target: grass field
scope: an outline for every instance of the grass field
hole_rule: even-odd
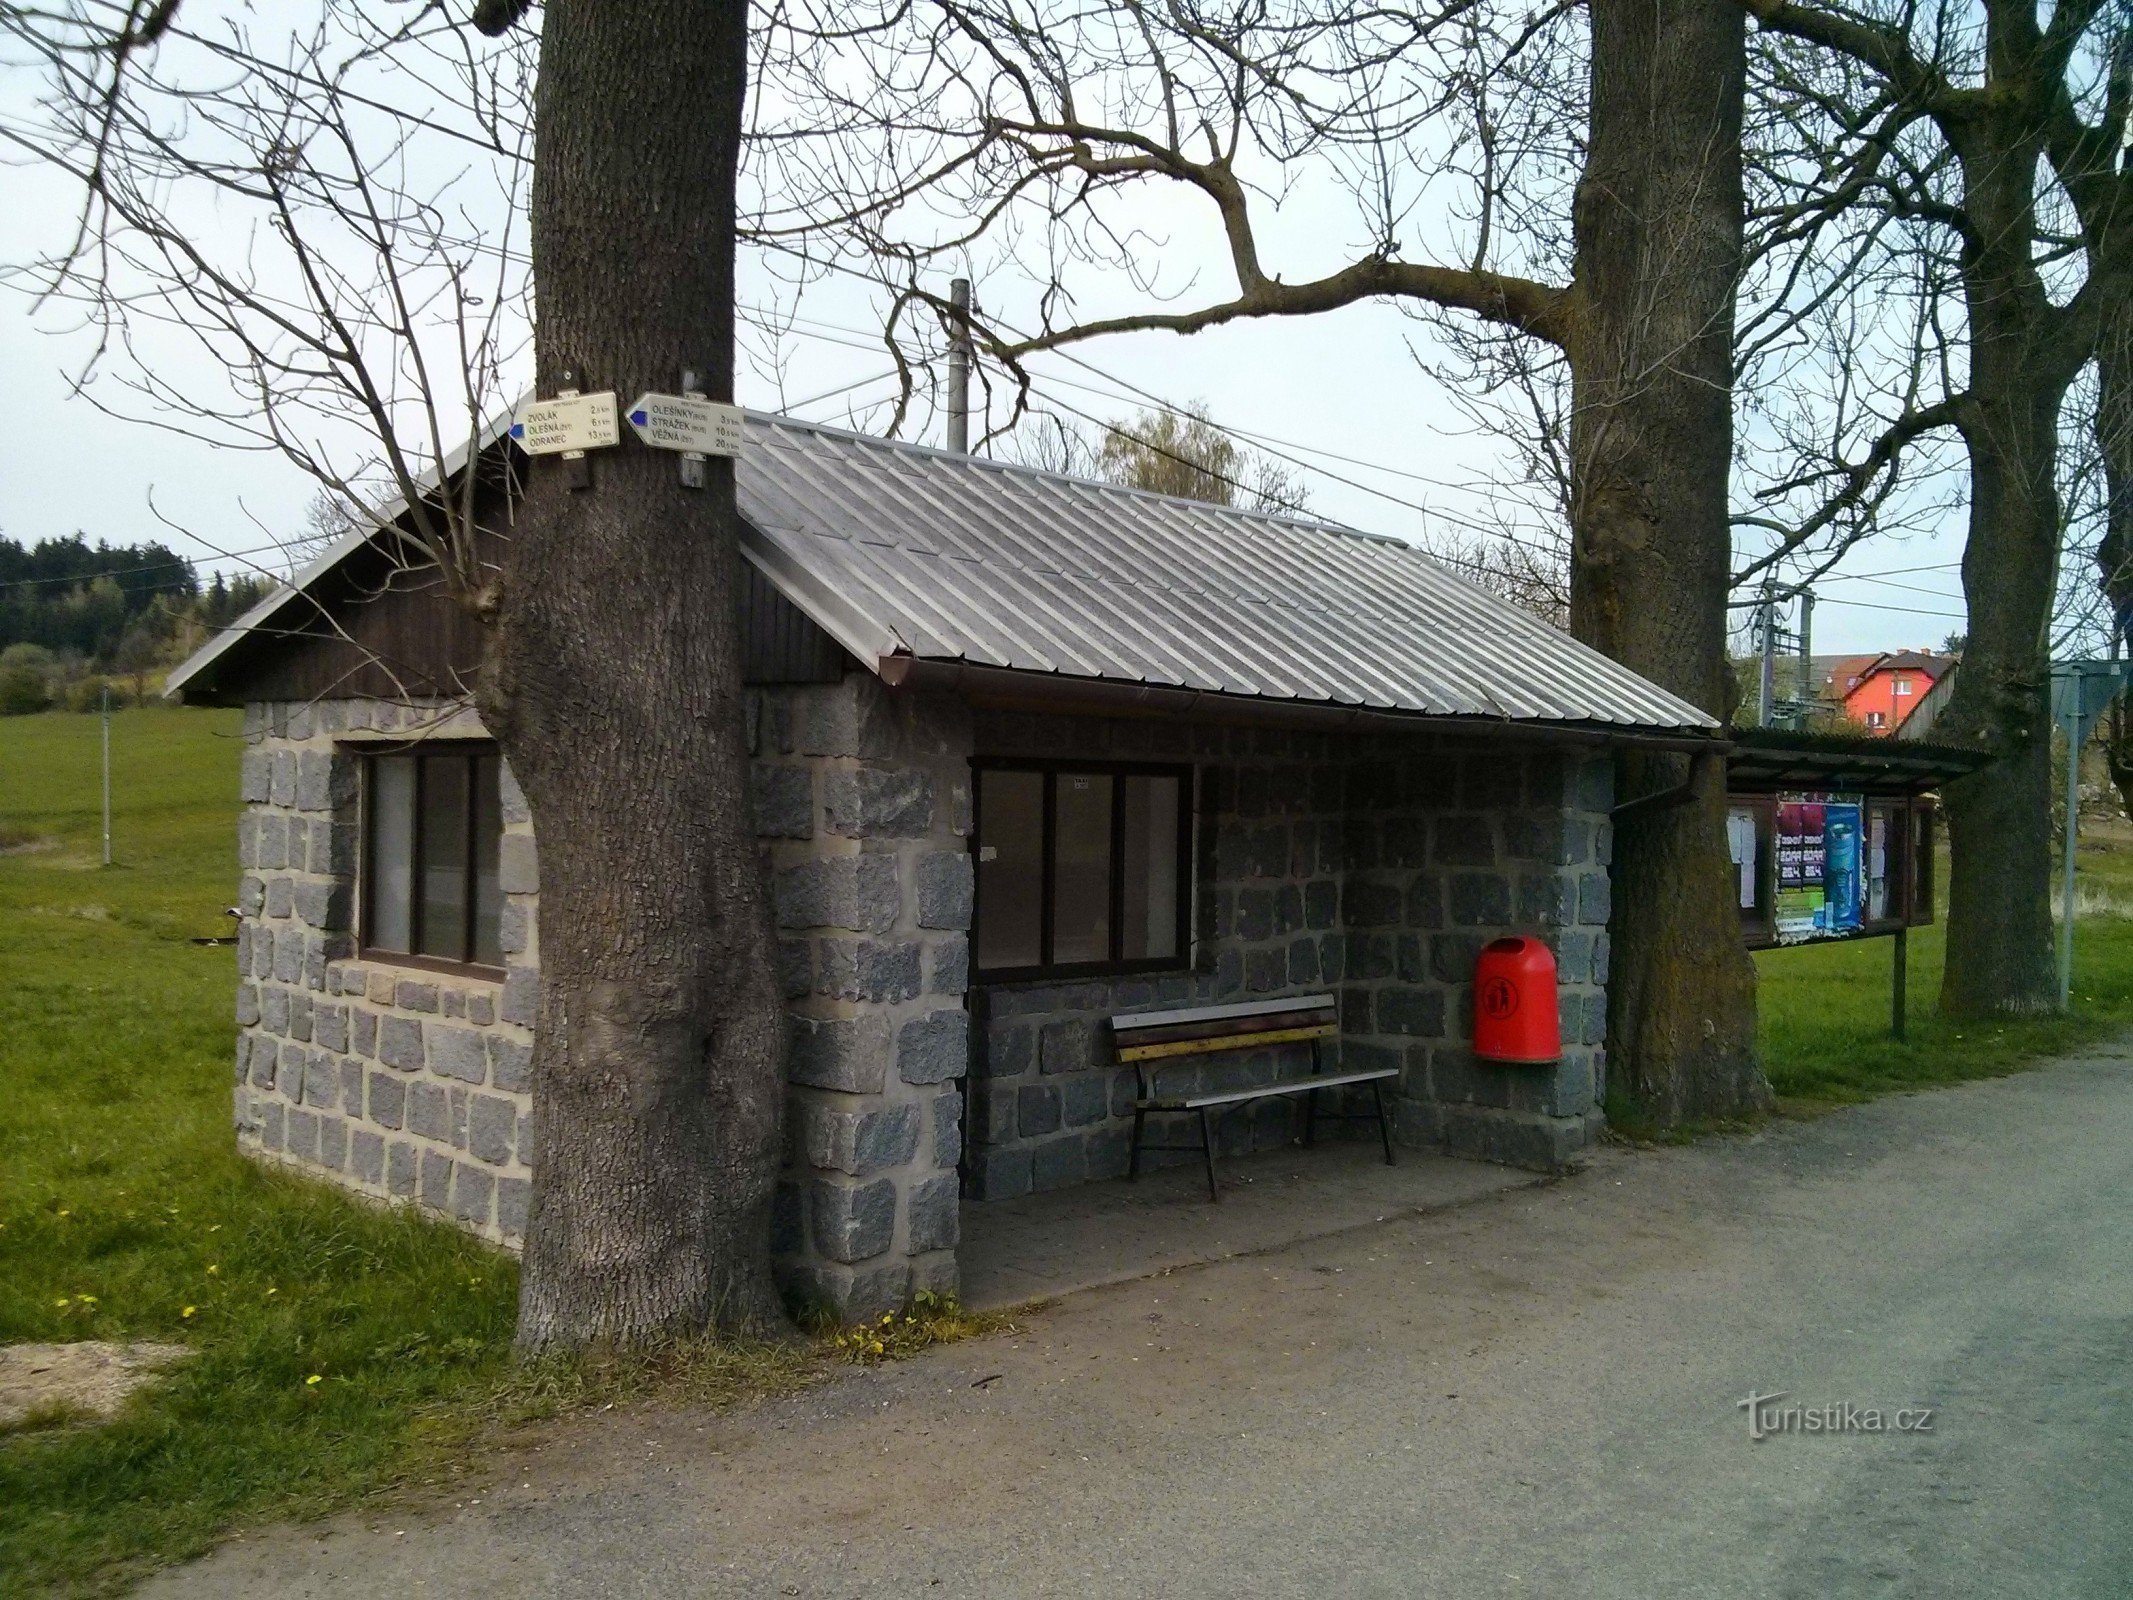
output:
[[[0,824],[15,841],[0,859],[0,1342],[145,1338],[188,1345],[197,1353],[168,1382],[109,1426],[36,1428],[0,1439],[0,1591],[102,1589],[140,1564],[203,1549],[232,1522],[267,1511],[322,1506],[374,1485],[410,1460],[422,1406],[496,1381],[512,1324],[516,1272],[508,1259],[445,1227],[366,1208],[238,1158],[229,1131],[234,952],[188,941],[229,930],[239,717],[220,712],[144,709],[114,714],[115,867],[100,866],[96,717],[55,715],[0,720]]]
[[[1935,1015],[1944,947],[1941,927],[1914,930],[1909,938],[1907,1040],[1898,1044],[1891,1035],[1891,944],[1884,939],[1761,952],[1756,958],[1760,977],[1761,1033],[1765,1069],[1782,1103],[1796,1110],[2012,1071],[2040,1057],[2068,1051],[2133,1022],[2133,919],[2095,916],[2078,922],[2074,1014],[1997,1023],[1951,1023]]]
[[[410,1480],[445,1479],[498,1425],[604,1400],[658,1393],[709,1405],[802,1387],[839,1362],[872,1362],[1005,1325],[928,1299],[892,1324],[757,1347],[690,1346],[646,1362],[511,1362],[517,1271],[512,1257],[410,1211],[385,1211],[238,1157],[231,1134],[234,951],[190,942],[230,931],[240,716],[156,707],[114,714],[114,867],[101,866],[97,717],[60,714],[0,719],[0,1343],[143,1339],[189,1346],[192,1357],[109,1424],[84,1427],[55,1416],[0,1436],[0,1595],[112,1593],[147,1568],[200,1552],[243,1523],[322,1512]]]
[[[490,1420],[661,1379],[700,1399],[794,1387],[839,1355],[873,1357],[984,1325],[950,1319],[811,1346],[685,1353],[661,1371],[512,1370],[508,1357],[517,1272],[508,1257],[414,1214],[382,1212],[238,1158],[229,1133],[233,952],[189,942],[229,930],[239,745],[235,713],[142,708],[114,716],[115,866],[99,865],[97,718],[57,714],[0,720],[0,1343],[110,1338],[188,1345],[194,1357],[107,1426],[34,1426],[0,1437],[0,1594],[109,1592],[146,1567],[203,1550],[235,1525],[329,1508],[447,1466]],[[1942,948],[1937,928],[1912,935],[1912,1038],[1901,1046],[1888,1039],[1888,942],[1771,952],[1761,957],[1765,1062],[1782,1097],[1802,1107],[2010,1069],[2133,1020],[2133,920],[2100,914],[2082,922],[2076,1018],[1958,1029],[1932,1017]],[[2117,829],[2090,854],[2092,904],[2133,906],[2133,833]]]
[[[2086,913],[2077,919],[2073,1014],[1995,1023],[1950,1023],[1936,1015],[1945,946],[1942,926],[1913,930],[1909,937],[1907,1039],[1899,1045],[1890,1031],[1892,940],[1878,939],[1767,951],[1757,954],[1763,1064],[1782,1103],[1798,1110],[2015,1070],[2042,1056],[2062,1053],[2133,1023],[2133,827],[2122,820],[2084,819],[2075,888]],[[1937,881],[1948,881],[1944,856]]]

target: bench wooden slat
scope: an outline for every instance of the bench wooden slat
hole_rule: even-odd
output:
[[[1146,1063],[1200,1054],[1232,1052],[1247,1048],[1332,1037],[1338,1034],[1338,1024],[1328,1023],[1310,1027],[1267,1031],[1244,1036],[1225,1035],[1208,1038],[1180,1040],[1131,1047],[1118,1051],[1119,1059],[1127,1063]]]
[[[1138,1102],[1145,1110],[1191,1110],[1286,1094],[1299,1093],[1357,1083],[1394,1079],[1400,1074],[1398,1068],[1379,1068],[1282,1081],[1254,1088],[1197,1095],[1159,1098]]]
[[[1245,1025],[1207,1023],[1119,1034],[1116,1038],[1119,1061],[1145,1059],[1141,1052],[1174,1044],[1212,1040],[1234,1041],[1230,1047],[1241,1050],[1275,1040],[1293,1038],[1301,1030],[1338,1027],[1338,1014],[1333,1010],[1321,1010],[1284,1016],[1249,1019]]]
[[[1332,1009],[1338,1002],[1330,992],[1261,1001],[1251,1001],[1154,1011],[1115,1014],[1109,1019],[1114,1031],[1239,1019],[1296,1010]]]

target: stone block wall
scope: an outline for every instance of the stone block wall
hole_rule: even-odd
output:
[[[995,1199],[1124,1173],[1134,1074],[1112,1066],[1101,1020],[1115,1010],[1329,990],[1339,996],[1343,1027],[1334,1060],[1398,1066],[1397,1136],[1520,1164],[1560,1166],[1592,1138],[1603,1088],[1611,761],[1518,742],[1443,735],[1310,732],[1167,720],[1046,717],[971,709],[951,695],[895,692],[857,671],[839,683],[750,690],[755,821],[776,918],[790,1032],[787,1160],[774,1207],[774,1252],[787,1290],[856,1317],[955,1286],[960,1194]],[[243,775],[235,1118],[242,1147],[384,1200],[420,1204],[506,1246],[522,1237],[531,1177],[524,1158],[538,971],[537,860],[524,798],[503,778],[504,973],[497,978],[360,959],[355,949],[360,754],[366,744],[481,735],[470,712],[354,700],[250,707]],[[970,987],[972,756],[1172,761],[1195,769],[1195,945],[1188,969],[1153,976]],[[1472,1059],[1470,973],[1480,944],[1513,929],[1539,931],[1559,953],[1566,1051],[1556,1069],[1486,1067]],[[1166,1067],[1164,1087],[1246,1087],[1300,1067],[1301,1046]],[[1294,1137],[1299,1106],[1286,1097],[1231,1111],[1219,1124],[1226,1153],[1275,1146]]]
[[[1398,1138],[1524,1165],[1559,1167],[1592,1140],[1602,1086],[1611,759],[1575,758],[1530,743],[1433,734],[1346,734],[1139,720],[1070,719],[979,712],[973,730],[979,755],[1192,762],[1198,774],[1196,949],[1190,971],[1159,976],[985,986],[973,1001],[980,1025],[970,1084],[970,1190],[980,1200],[1050,1189],[1125,1172],[1135,1074],[1110,1065],[1102,1018],[1125,1009],[1329,991],[1342,1003],[1341,1063],[1400,1068],[1395,1110]],[[1557,1069],[1487,1067],[1471,1057],[1471,970],[1481,944],[1513,930],[1538,933],[1558,953],[1566,1053]],[[1304,1070],[1304,1046],[1201,1059],[1164,1069],[1165,1090],[1238,1089]],[[1301,1104],[1286,1097],[1228,1110],[1217,1124],[1224,1153],[1279,1146],[1295,1136]],[[1157,1142],[1191,1143],[1198,1133],[1183,1126],[1151,1130]],[[1347,1110],[1368,1105],[1352,1091]]]
[[[1401,1141],[1552,1171],[1576,1157],[1598,1135],[1604,1079],[1613,762],[1608,755],[1577,757],[1523,742],[1384,735],[1358,745],[1350,766],[1341,895],[1343,1053],[1347,1067],[1400,1067],[1397,1129]],[[1473,967],[1484,943],[1511,932],[1537,935],[1556,953],[1564,1053],[1554,1068],[1482,1064],[1472,1055]]]
[[[889,696],[876,679],[854,674],[840,684],[750,691],[756,823],[778,923],[790,1025],[788,1167],[776,1197],[774,1249],[788,1290],[854,1316],[900,1304],[915,1288],[954,1289],[962,1099],[968,1044],[964,1002],[972,892],[968,719],[956,701]],[[380,1200],[419,1204],[509,1247],[522,1239],[531,1177],[524,1158],[538,971],[538,867],[527,809],[507,769],[502,780],[505,976],[490,979],[356,957],[360,758],[365,744],[483,736],[471,712],[353,700],[248,707],[242,789],[236,1126],[243,1149],[306,1169]]]
[[[973,885],[968,713],[951,697],[891,693],[869,674],[851,673],[839,684],[756,690],[751,716],[756,812],[778,927],[790,1031],[787,1168],[774,1211],[774,1253],[787,1291],[857,1317],[899,1306],[915,1290],[956,1288],[963,1079],[968,1060],[967,979]]]
[[[438,739],[482,737],[479,721],[463,710],[349,700],[247,707],[241,789],[235,1121],[241,1149],[321,1175],[377,1199],[420,1204],[497,1243],[515,1244],[523,1234],[529,1191],[526,1145],[537,956],[534,909],[537,874],[527,808],[506,770],[502,782],[505,976],[496,979],[360,960],[356,955],[360,758],[364,744],[395,745],[418,734]]]
[[[1337,924],[1343,795],[1337,743],[1328,735],[1147,719],[1091,719],[979,712],[973,737],[979,756],[1173,762],[1196,769],[1194,946],[1189,970],[1157,975],[986,985],[974,1004],[981,1030],[970,1083],[970,1190],[975,1199],[1007,1198],[1126,1173],[1136,1074],[1112,1065],[1104,1018],[1118,1011],[1337,989],[1343,953]],[[1158,1081],[1165,1092],[1250,1087],[1304,1069],[1309,1047],[1286,1046],[1165,1065]],[[1283,1097],[1229,1110],[1217,1122],[1218,1147],[1230,1155],[1285,1144],[1297,1132],[1299,1103]],[[1198,1128],[1157,1118],[1148,1135],[1156,1143],[1190,1143]],[[1190,1155],[1149,1153],[1147,1165],[1198,1159]],[[1335,865],[1321,871],[1325,847]]]

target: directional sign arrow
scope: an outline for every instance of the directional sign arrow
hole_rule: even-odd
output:
[[[627,419],[640,441],[655,448],[708,455],[737,456],[741,449],[742,410],[736,406],[691,396],[645,393],[628,408]]]
[[[616,395],[613,390],[527,402],[517,413],[509,433],[529,454],[542,455],[611,447],[619,444]]]

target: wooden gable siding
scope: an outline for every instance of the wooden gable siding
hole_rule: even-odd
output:
[[[347,561],[278,615],[275,632],[250,638],[216,673],[211,697],[222,704],[254,700],[299,701],[321,698],[457,698],[470,693],[486,630],[452,600],[436,567],[397,568],[380,553],[367,549]],[[209,698],[188,689],[188,698]]]
[[[453,602],[436,567],[396,568],[380,552],[366,551],[349,560],[315,587],[313,602],[298,601],[285,614],[284,633],[255,635],[221,664],[210,683],[194,683],[185,694],[194,703],[233,704],[254,700],[300,701],[321,698],[456,698],[470,694],[485,641],[485,628]],[[757,685],[839,681],[849,662],[846,653],[745,560],[738,595],[744,682]]]
[[[759,685],[835,682],[841,679],[849,658],[843,648],[803,613],[749,561],[743,560],[740,600],[744,682]]]

